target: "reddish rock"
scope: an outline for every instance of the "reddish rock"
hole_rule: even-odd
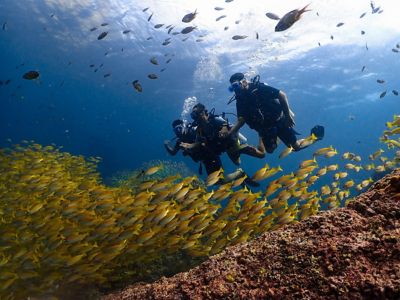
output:
[[[289,225],[279,230],[267,233],[251,242],[231,247],[186,273],[181,273],[169,278],[163,278],[151,284],[138,283],[116,293],[104,296],[104,300],[121,299],[278,299],[400,299],[400,168],[376,183],[347,207],[321,213],[300,223]]]

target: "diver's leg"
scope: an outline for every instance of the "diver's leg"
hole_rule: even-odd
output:
[[[263,145],[264,145],[266,152],[271,153],[275,152],[274,151],[277,147],[277,128],[275,127],[271,128],[265,129],[263,131],[259,132],[260,136],[261,136]]]

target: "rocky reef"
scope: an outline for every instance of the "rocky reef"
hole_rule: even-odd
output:
[[[178,274],[170,278],[163,278],[153,283],[137,283],[123,290],[103,297],[103,300],[122,299],[304,299],[400,299],[400,169],[397,169],[371,186],[368,191],[360,195],[345,207],[323,212],[298,223],[287,225],[275,231],[265,233],[257,239],[230,247],[188,272]]]

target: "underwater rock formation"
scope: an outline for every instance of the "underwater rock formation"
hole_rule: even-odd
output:
[[[346,207],[320,213],[296,224],[291,224],[272,232],[268,232],[252,241],[230,247],[188,272],[178,274],[170,278],[164,278],[152,284],[139,283],[131,286],[120,292],[103,297],[104,300],[125,299],[239,299],[294,298],[329,299],[333,298],[350,299],[400,299],[400,168],[396,170],[371,186],[368,191],[360,195]]]

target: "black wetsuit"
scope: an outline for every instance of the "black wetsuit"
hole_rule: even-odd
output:
[[[238,117],[242,117],[250,128],[255,129],[259,134],[262,139],[267,152],[272,153],[277,145],[277,137],[279,137],[288,147],[293,145],[297,142],[296,133],[293,128],[290,128],[285,125],[285,119],[282,106],[278,98],[280,90],[261,83],[256,84],[250,83],[249,88],[236,94],[236,105]]]
[[[236,145],[238,145],[238,141],[236,137],[223,138],[219,137],[219,133],[224,126],[229,126],[228,122],[220,116],[210,115],[207,123],[202,124],[197,127],[197,132],[196,141],[201,143],[204,147],[202,148],[203,158],[203,162],[206,168],[207,174],[209,174],[220,169],[222,167],[222,163],[220,157],[221,154],[228,151],[228,155],[232,160],[236,164],[235,159],[238,160],[240,154],[237,150],[237,158],[233,156],[229,150],[235,148]]]

